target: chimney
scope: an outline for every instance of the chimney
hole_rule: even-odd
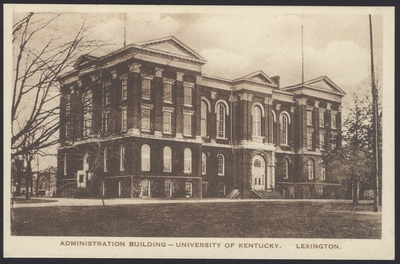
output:
[[[280,86],[280,76],[275,76],[270,78],[277,84],[277,87],[279,90]]]

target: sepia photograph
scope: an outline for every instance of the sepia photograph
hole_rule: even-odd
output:
[[[26,5],[6,4],[5,8],[4,71],[5,94],[4,149],[4,257],[165,258],[313,259],[394,259],[394,7],[307,7],[84,5]]]

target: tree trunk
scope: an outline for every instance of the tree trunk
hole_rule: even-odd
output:
[[[353,185],[352,183],[353,187],[352,185],[353,189],[353,205],[357,205],[358,204],[357,189],[358,181],[357,183],[357,178],[355,173],[353,173]]]
[[[26,200],[30,200],[31,196],[31,194],[32,188],[29,187],[32,187],[32,173],[31,162],[31,158],[29,154],[27,154],[26,161],[27,161],[26,174]]]

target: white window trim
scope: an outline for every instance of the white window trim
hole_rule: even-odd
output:
[[[151,112],[153,109],[153,105],[151,104],[143,104],[145,103],[141,104],[141,116],[142,114],[142,110],[145,109],[149,110],[150,111],[149,122],[149,128],[143,128],[141,127],[142,121],[141,119],[140,124],[140,130],[143,131],[147,132],[151,132]],[[142,120],[142,115],[141,118]]]
[[[324,128],[325,126],[325,115],[326,109],[320,108],[319,111],[319,118],[318,123],[319,121],[319,126],[320,128]],[[320,123],[321,120],[320,115],[322,114],[323,116],[323,121],[321,125],[321,121]]]
[[[194,84],[187,83],[183,85],[184,89],[184,103],[183,105],[187,107],[193,107],[193,96]],[[189,104],[185,103],[185,88],[187,88],[191,89],[191,104]]]
[[[225,156],[223,154],[219,154],[217,155],[218,163],[218,176],[224,176],[225,174]],[[222,173],[219,172],[219,165],[220,167],[219,158],[222,157]]]
[[[183,110],[183,114],[185,119],[185,115],[191,116],[190,117],[191,120],[190,125],[190,130],[191,134],[186,134],[184,130],[184,136],[192,137],[193,135],[193,130],[192,125],[193,121],[192,117],[193,119],[194,111],[192,110]],[[185,123],[184,124],[185,126]]]
[[[216,138],[219,139],[227,139],[226,136],[226,122],[227,118],[229,115],[229,109],[226,102],[223,100],[218,100],[215,106],[216,120]],[[218,122],[219,114],[218,107],[221,102],[224,105],[225,109],[224,123],[223,130],[223,137],[219,136],[219,129]]]
[[[143,144],[141,148],[141,171],[150,171],[151,169],[151,149],[149,145],[145,144]],[[148,168],[143,168],[143,164],[145,156],[144,155],[144,147],[147,146],[149,151],[148,152]]]
[[[184,173],[190,173],[192,172],[192,168],[193,158],[192,156],[193,154],[190,148],[185,148],[184,151]],[[190,163],[189,170],[186,170],[185,165],[186,159],[185,154],[186,150],[189,150],[190,154],[190,161],[189,159]]]
[[[121,108],[121,132],[125,132],[127,131],[128,123],[128,117],[127,108],[128,107],[124,106],[122,107]],[[125,112],[126,113],[125,118],[125,128],[124,125],[124,117],[123,113]]]
[[[202,168],[201,173],[202,171],[202,175],[206,175],[207,171],[207,156],[203,151],[202,154],[202,158],[201,160],[202,164],[201,162],[202,167],[200,168]],[[203,156],[205,157],[204,162],[204,172],[203,169]]]
[[[163,149],[163,172],[172,172],[172,150],[169,146],[165,146]],[[169,162],[169,170],[165,170],[165,166],[166,156],[165,150],[168,149],[169,149],[170,153]]]
[[[152,88],[151,90],[152,83],[154,76],[142,74],[142,85],[141,83],[142,87],[141,89],[142,95],[142,97],[140,98],[147,100],[151,100]],[[150,84],[149,88],[149,92],[150,96],[149,97],[145,96],[143,96],[143,80],[149,80]]]
[[[120,171],[124,171],[125,169],[125,148],[122,144],[122,146],[120,146]]]
[[[163,111],[163,129],[162,133],[165,134],[171,135],[172,133],[172,115],[173,111]],[[164,131],[164,124],[165,126],[164,119],[164,115],[165,113],[169,113],[170,114],[169,118],[170,117],[169,127],[169,131]]]
[[[126,77],[124,77],[123,79],[122,77],[121,84],[121,100],[126,100],[128,96],[128,81]],[[124,82],[126,82],[125,90],[124,88]],[[124,97],[124,90],[126,91],[126,95]]]
[[[287,120],[286,129],[285,137],[286,143],[279,142],[282,143],[279,145],[284,146],[289,146],[289,127],[291,123],[291,121],[289,113],[285,111],[284,111],[282,112],[281,112],[279,117],[279,121],[281,125],[280,130],[280,139],[282,139],[282,134],[283,120],[283,116],[285,116]]]
[[[289,161],[286,159],[283,160],[283,165],[285,168],[285,173],[283,179],[288,179],[289,171]]]
[[[175,80],[163,78],[163,102],[169,104],[173,104],[173,96],[172,96],[174,84]],[[170,84],[171,86],[171,97],[170,95],[171,101],[165,100],[165,95],[164,86],[165,88],[164,84]]]

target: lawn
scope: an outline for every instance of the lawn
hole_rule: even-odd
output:
[[[109,236],[132,237],[234,237],[245,238],[249,237],[258,238],[264,237],[277,238],[361,238],[379,239],[381,235],[381,214],[371,213],[372,205],[360,205],[356,210],[352,210],[352,205],[343,203],[266,202],[239,202],[237,203],[201,203],[153,204],[77,207],[53,207],[19,208],[13,209],[12,235],[27,236]]]

